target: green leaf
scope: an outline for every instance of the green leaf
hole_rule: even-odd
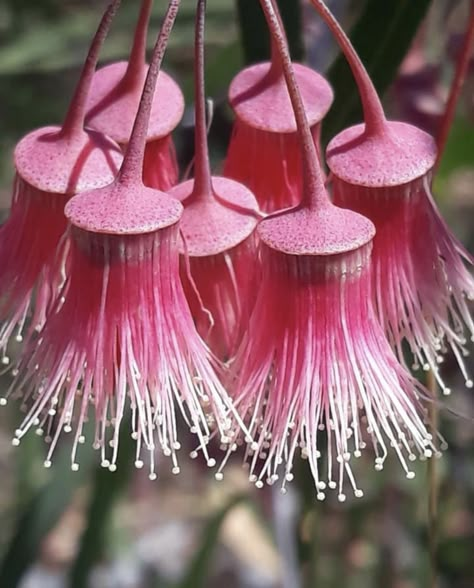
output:
[[[214,56],[210,55],[207,61],[205,69],[206,91],[206,96],[215,96],[222,94],[224,87],[226,90],[235,75],[236,75],[243,65],[243,57],[241,47],[236,40],[224,47],[220,48]],[[182,86],[182,90],[187,101],[193,102],[194,98],[194,82],[192,76],[188,76]]]
[[[211,563],[214,552],[218,542],[220,530],[223,523],[229,513],[234,507],[249,499],[244,495],[236,495],[208,522],[203,532],[201,545],[197,551],[184,575],[183,579],[177,584],[175,588],[204,588],[207,584],[209,568]]]
[[[17,588],[24,574],[36,559],[45,536],[53,529],[70,503],[76,490],[85,482],[94,459],[94,452],[92,447],[84,446],[81,451],[80,459],[81,467],[78,472],[72,474],[70,466],[70,447],[64,447],[59,453],[53,464],[50,479],[27,503],[25,507],[19,515],[15,531],[0,566],[0,587]]]
[[[101,558],[104,553],[112,513],[117,500],[128,485],[133,467],[134,444],[129,433],[130,424],[127,420],[121,427],[119,452],[117,462],[117,470],[112,472],[99,466],[96,470],[93,489],[88,511],[86,528],[82,536],[79,551],[70,573],[70,588],[87,588],[91,571],[94,566]]]
[[[268,60],[270,56],[270,46],[268,29],[263,12],[258,0],[237,0],[237,9],[239,20],[242,44],[246,63],[250,64]],[[296,0],[277,0],[285,28],[292,58],[300,62],[304,55],[304,47],[302,33],[302,18],[300,2]]]
[[[368,0],[364,9],[350,34],[352,42],[367,70],[379,94],[383,95],[393,80],[405,55],[411,44],[420,24],[427,12],[432,0]],[[342,53],[332,65],[328,73],[328,77],[334,89],[335,101],[324,122],[323,137],[325,143],[349,125],[362,120],[359,96],[352,73]]]
[[[48,19],[37,21],[32,19],[31,14],[25,13],[34,24],[11,36],[8,42],[0,44],[0,74],[29,74],[42,71],[61,71],[67,68],[80,66],[86,54],[88,44],[100,18],[100,10],[96,3],[84,3],[75,7],[65,7],[62,12],[62,16],[52,22]],[[101,62],[111,60],[123,59],[128,52],[137,15],[138,2],[123,2],[121,8],[114,21],[111,31],[101,52]],[[207,43],[211,40],[218,45],[222,44],[222,34],[226,40],[232,35],[235,39],[235,28],[233,10],[233,0],[209,0],[207,8]],[[174,32],[170,41],[170,48],[182,50],[192,45],[196,0],[182,0],[182,4]],[[154,2],[148,43],[149,49],[153,46],[167,3]]]

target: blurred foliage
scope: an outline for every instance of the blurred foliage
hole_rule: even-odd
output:
[[[342,505],[330,502],[315,506],[314,486],[303,462],[296,486],[301,494],[302,512],[298,542],[300,561],[308,588],[318,585],[327,588],[412,588],[424,585],[427,576],[426,533],[426,467],[419,463],[416,481],[406,482],[398,468],[389,464],[383,474],[372,475],[364,462],[366,494],[363,500]],[[97,21],[98,8],[95,0],[6,0],[0,8],[0,112],[0,188],[6,186],[12,172],[10,154],[13,143],[30,128],[60,121],[85,52],[90,33]],[[131,453],[123,439],[118,473],[97,469],[91,448],[82,447],[79,473],[71,474],[67,445],[62,449],[52,469],[39,482],[33,465],[42,453],[37,440],[22,442],[16,485],[18,515],[0,566],[0,588],[16,588],[27,569],[38,559],[43,541],[69,507],[79,488],[87,487],[91,490],[84,529],[69,577],[71,588],[84,588],[91,569],[109,552],[110,520],[118,500],[129,492]],[[465,443],[465,426],[453,420],[441,424],[452,447],[441,463],[441,486],[439,567],[448,588],[471,588],[474,575],[472,553],[473,538],[468,504],[474,495],[474,474]],[[224,97],[227,85],[243,64],[268,58],[268,36],[257,0],[208,0],[206,84],[209,96]],[[369,0],[357,4],[357,19],[350,34],[379,91],[386,91],[430,5],[430,0]],[[246,498],[235,495],[205,522],[180,583],[160,582],[182,588],[210,586],[209,572],[224,523]],[[352,76],[342,57],[338,57],[328,72],[337,98],[324,126],[327,138],[359,117],[359,101]],[[184,0],[165,63],[181,81],[188,100],[192,99],[191,77],[194,0]],[[453,171],[463,166],[473,168],[474,130],[464,117],[454,125],[436,185],[444,188]],[[125,0],[104,51],[103,60],[123,58],[129,46],[138,3]],[[296,0],[279,0],[294,58],[303,57],[302,13],[295,9]],[[151,28],[150,45],[157,30],[165,2],[155,2]],[[266,513],[267,521],[273,517],[263,492],[252,496]],[[229,126],[229,121],[216,120],[214,126]],[[248,540],[246,527],[241,532],[243,543]]]
[[[57,456],[48,480],[26,502],[18,513],[18,518],[13,536],[0,564],[0,587],[16,588],[26,571],[37,559],[42,544],[48,534],[54,527],[69,506],[77,489],[86,482],[90,474],[94,453],[90,445],[85,445],[80,452],[80,472],[71,473],[70,447],[67,443],[61,450]],[[34,464],[30,464],[24,473],[31,475]],[[33,452],[35,459],[39,458],[37,452]]]
[[[201,543],[199,547],[196,551],[181,581],[174,588],[205,588],[209,575],[211,561],[217,546],[221,527],[230,511],[235,507],[249,499],[244,495],[239,495],[231,498],[227,504],[210,519],[203,529]]]
[[[117,462],[117,470],[113,472],[101,466],[97,466],[94,476],[90,502],[86,517],[87,525],[82,535],[78,552],[70,573],[70,588],[87,588],[89,584],[89,578],[94,567],[104,556],[110,532],[110,519],[116,502],[120,496],[128,487],[134,467],[135,444],[130,436],[130,423],[127,418],[120,429],[121,439]]]

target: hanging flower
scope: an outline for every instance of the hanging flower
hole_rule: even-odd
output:
[[[129,61],[123,61],[110,64],[98,70],[94,77],[88,105],[87,126],[110,137],[125,148],[129,141],[140,100],[141,94],[147,73],[147,66],[145,60],[147,31],[153,0],[143,0]],[[181,120],[184,110],[184,98],[178,85],[169,75],[162,71],[159,77],[153,99],[152,112],[147,132],[147,145],[144,158],[143,177],[146,186],[166,191],[178,182],[178,167],[172,133]]]
[[[4,366],[9,364],[8,346],[12,336],[19,342],[23,340],[28,320],[33,330],[41,327],[56,297],[63,278],[62,259],[57,264],[56,251],[66,229],[64,207],[67,201],[74,193],[103,186],[112,181],[122,160],[119,146],[99,133],[83,129],[85,103],[100,49],[105,39],[119,2],[115,1],[110,4],[105,13],[90,48],[88,57],[64,123],[62,127],[45,127],[32,132],[22,139],[16,147],[14,156],[16,173],[11,211],[8,219],[0,229],[0,319],[2,323],[0,330],[0,352]]]
[[[61,293],[36,342],[28,346],[11,389],[20,391],[30,411],[16,432],[15,445],[34,426],[45,432],[51,444],[45,463],[48,467],[61,432],[75,430],[72,454],[72,470],[78,470],[77,447],[84,439],[83,425],[92,406],[96,424],[94,446],[101,451],[103,466],[115,471],[119,440],[120,426],[126,412],[127,398],[131,408],[133,436],[137,442],[136,466],[143,467],[143,451],[149,454],[150,479],[155,479],[155,448],[160,447],[164,455],[171,457],[173,473],[179,473],[177,453],[180,447],[177,421],[180,414],[195,435],[210,467],[216,462],[207,455],[206,446],[212,431],[217,431],[222,443],[226,443],[238,433],[231,429],[230,415],[232,406],[214,370],[214,360],[196,332],[179,278],[178,222],[182,214],[182,205],[164,193],[145,187],[142,182],[142,170],[146,133],[156,82],[170,32],[177,14],[179,0],[171,0],[155,48],[133,132],[117,179],[109,186],[77,195],[68,202],[65,213],[70,225],[70,268]],[[111,455],[106,452],[110,441]]]
[[[254,193],[263,212],[271,212],[298,204],[301,198],[302,182],[302,167],[296,125],[278,53],[272,44],[272,61],[251,66],[240,72],[231,83],[229,90],[229,100],[236,116],[233,132],[224,168],[224,175],[243,183]],[[320,124],[329,109],[333,100],[332,89],[323,77],[310,68],[300,64],[293,65],[301,91],[310,125],[314,143],[319,152]]]
[[[355,496],[363,496],[354,478],[352,458],[358,458],[369,443],[374,448],[376,469],[382,469],[390,446],[410,479],[415,476],[408,463],[418,456],[430,457],[437,452],[432,434],[425,423],[421,399],[425,392],[397,361],[375,316],[372,304],[370,255],[375,231],[373,224],[360,214],[334,206],[328,197],[290,59],[270,0],[262,2],[274,40],[278,42],[286,79],[298,125],[303,156],[304,186],[303,199],[298,207],[272,215],[260,222],[257,231],[261,241],[263,276],[249,327],[232,367],[236,406],[246,420],[250,434],[246,457],[250,467],[250,480],[260,487],[266,482],[273,484],[283,474],[282,487],[293,478],[293,460],[298,449],[308,460],[313,476],[318,499],[324,499],[326,488],[337,489],[339,501],[345,501],[345,480],[352,486]]]
[[[183,238],[182,277],[184,288],[199,332],[218,356],[226,360],[232,356],[241,337],[247,326],[253,301],[252,296],[257,282],[257,258],[256,241],[253,235],[258,216],[258,206],[254,196],[245,186],[227,178],[211,176],[208,150],[205,114],[204,53],[204,24],[205,8],[201,1],[198,6],[196,21],[195,60],[195,114],[196,122],[194,179],[178,185],[169,192],[184,204],[185,209],[180,225]]]
[[[466,332],[474,338],[474,324],[468,306],[468,299],[474,297],[474,280],[465,267],[463,261],[472,264],[472,259],[442,220],[430,193],[431,173],[437,157],[436,145],[431,136],[411,125],[386,120],[381,104],[370,79],[344,32],[321,0],[311,0],[328,24],[342,48],[355,75],[364,108],[365,123],[345,130],[329,143],[326,159],[333,176],[334,202],[364,214],[374,222],[377,232],[374,242],[373,261],[373,289],[378,315],[400,360],[404,362],[403,345],[406,340],[414,359],[413,366],[432,371],[445,395],[451,392],[441,378],[438,365],[450,349],[456,357],[468,388],[473,385],[462,358],[467,355]]]

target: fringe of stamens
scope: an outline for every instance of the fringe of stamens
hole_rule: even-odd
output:
[[[404,362],[404,341],[407,342],[414,360],[412,368],[417,369],[421,366],[425,371],[432,370],[444,395],[450,393],[440,374],[439,366],[443,361],[445,354],[451,351],[457,360],[467,387],[473,387],[473,382],[468,373],[464,358],[468,356],[466,331],[474,341],[474,325],[468,302],[474,298],[474,279],[464,265],[463,260],[472,265],[473,260],[453,235],[440,215],[430,193],[430,176],[426,176],[403,186],[381,189],[372,189],[349,185],[334,177],[335,202],[364,214],[374,222],[377,232],[374,242],[373,263],[374,294],[379,317],[400,360]]]
[[[242,243],[231,249],[218,255],[202,257],[189,257],[189,267],[183,255],[181,262],[181,276],[187,299],[199,333],[216,355],[223,360],[228,360],[233,357],[244,332],[247,328],[253,304],[253,294],[256,288],[257,272],[257,265],[256,237],[251,236]]]
[[[144,184],[152,188],[164,191],[168,190],[177,184],[179,173],[176,153],[172,135],[167,135],[165,137],[148,142],[146,146],[143,169],[143,178]]]
[[[247,186],[253,193],[257,199],[261,210],[268,213],[300,204],[302,191],[302,173],[300,147],[297,133],[273,133],[253,128],[237,118],[235,122],[224,168],[224,175],[240,182]],[[312,129],[314,141],[319,153],[320,125],[316,124]]]
[[[293,461],[298,450],[308,460],[314,479],[317,499],[324,500],[326,488],[337,490],[339,501],[346,500],[345,486],[348,482],[357,498],[364,494],[355,481],[353,462],[369,444],[375,453],[375,469],[382,470],[390,448],[396,455],[408,478],[415,477],[409,463],[416,459],[440,455],[433,434],[429,432],[426,413],[420,402],[421,386],[397,361],[375,316],[371,301],[370,258],[371,245],[350,253],[326,258],[285,255],[262,246],[264,274],[248,332],[239,350],[233,369],[237,408],[247,419],[248,428],[253,440],[249,439],[246,452],[250,480],[259,487],[281,481],[283,492],[287,482],[293,479]],[[216,477],[223,478],[220,469]]]
[[[12,340],[19,343],[33,332],[41,328],[52,304],[57,297],[63,277],[63,261],[56,256],[57,249],[66,229],[66,221],[63,210],[68,197],[61,195],[51,194],[39,191],[16,175],[10,216],[0,230],[0,352],[1,362],[7,370],[12,366],[9,354],[9,346]]]
[[[148,454],[150,479],[156,479],[155,448],[160,447],[164,455],[171,458],[173,473],[179,473],[178,454],[178,421],[181,416],[195,435],[209,466],[215,465],[215,460],[208,455],[206,447],[213,430],[225,445],[239,433],[231,428],[230,401],[217,377],[213,359],[196,332],[179,279],[179,263],[176,226],[150,234],[133,236],[117,236],[93,234],[71,228],[70,274],[63,287],[62,300],[50,314],[37,343],[27,348],[17,376],[10,389],[19,396],[30,410],[16,433],[13,441],[16,445],[30,429],[35,428],[38,434],[45,434],[51,445],[44,465],[49,466],[61,433],[75,430],[71,459],[72,470],[80,468],[77,458],[78,446],[85,441],[84,425],[90,412],[94,413],[96,425],[93,444],[101,453],[102,465],[114,471],[116,467],[120,426],[126,410],[131,409],[132,436],[136,441],[136,467],[144,467],[144,454]]]

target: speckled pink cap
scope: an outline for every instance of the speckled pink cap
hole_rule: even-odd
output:
[[[37,189],[50,193],[69,194],[101,187],[111,183],[114,179],[123,159],[119,146],[113,141],[94,131],[85,130],[70,134],[63,134],[60,127],[50,126],[33,131],[24,137],[17,145],[14,152],[14,161],[17,172],[21,178]]]
[[[213,196],[208,198],[193,198],[194,180],[189,180],[171,189],[169,194],[183,203],[185,209],[180,223],[180,227],[186,242],[186,248],[182,246],[181,253],[187,252],[190,256],[197,257],[216,255],[229,250],[242,242],[251,235],[257,224],[257,217],[244,211],[258,211],[258,205],[253,193],[243,185],[235,181],[222,177],[213,177],[212,182],[214,190]]]
[[[65,207],[65,214],[71,224],[89,232],[119,235],[129,235],[150,233],[177,223],[181,217],[183,208],[180,202],[164,193],[144,186],[135,186],[131,189],[128,185],[117,182],[111,185],[97,190],[82,193],[72,198]]]
[[[87,108],[88,112],[86,119],[87,126],[108,135],[120,144],[126,144],[129,140],[138,108],[144,81],[149,67],[144,67],[138,80],[131,84],[125,82],[128,63],[123,61],[103,67],[95,73],[93,80]],[[153,100],[152,109],[147,135],[147,141],[159,139],[171,133],[178,125],[182,118],[184,111],[184,97],[177,83],[165,72],[161,71],[158,80]]]
[[[326,256],[350,252],[370,242],[375,235],[375,228],[372,222],[365,217],[353,211],[337,207],[328,203],[318,209],[302,208],[297,208],[270,216],[259,223],[257,230],[259,237],[268,247],[289,255],[303,255]]]
[[[400,122],[387,121],[383,132],[374,133],[369,135],[365,133],[365,124],[359,124],[341,132],[329,143],[326,154],[328,167],[337,177],[351,184],[375,188],[402,185],[422,176],[432,169],[436,161],[437,151],[435,140],[427,133],[412,125]]]
[[[265,131],[277,133],[296,133],[296,121],[284,77],[273,69],[270,62],[265,62],[247,68],[240,72],[233,80],[229,89],[229,101],[237,116],[249,126]],[[293,67],[305,107],[306,114],[311,127],[320,122],[328,111],[333,101],[333,91],[328,82],[319,74],[313,70],[303,65],[295,63]]]

